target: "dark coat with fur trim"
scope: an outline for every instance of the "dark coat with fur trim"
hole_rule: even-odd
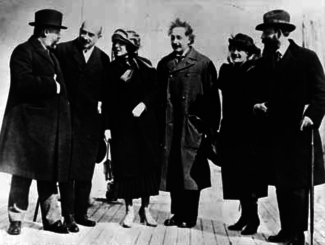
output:
[[[53,54],[50,56],[41,44],[35,37],[31,37],[28,41],[17,46],[14,50],[10,62],[11,81],[9,94],[0,136],[0,171],[15,175],[38,180],[53,181],[67,181],[69,172],[71,132],[70,119],[70,112],[66,88],[58,62]],[[57,94],[57,87],[54,78],[54,74],[58,75],[56,79],[61,86],[60,94]]]
[[[132,77],[126,82],[121,79],[128,67],[124,62],[121,62],[117,59],[111,63],[111,71],[109,88],[105,89],[107,93],[104,102],[104,112],[108,121],[107,128],[111,129],[112,138],[111,149],[112,155],[113,171],[117,182],[134,178],[156,178],[159,171],[159,148],[157,124],[155,111],[157,98],[157,71],[150,65],[150,61],[141,57],[137,57]],[[134,117],[131,111],[141,102],[145,103],[146,108],[140,117]]]

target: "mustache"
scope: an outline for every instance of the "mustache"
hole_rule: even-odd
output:
[[[172,44],[172,47],[175,48],[181,47],[181,45],[179,44]]]
[[[81,41],[86,44],[89,44],[91,42],[89,40],[82,38],[80,38]]]

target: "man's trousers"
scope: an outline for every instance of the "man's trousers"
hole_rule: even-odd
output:
[[[309,200],[308,198],[309,194],[309,190],[306,188],[289,188],[277,187],[276,190],[278,206],[281,225],[281,230],[291,235],[296,235],[302,233],[308,229],[308,214]]]
[[[29,201],[29,193],[32,179],[27,178],[19,176],[13,175],[11,179],[11,183],[9,195],[8,206],[8,214],[10,222],[15,221],[23,221],[24,215],[28,209]],[[46,227],[62,219],[61,218],[60,209],[57,196],[57,187],[56,182],[44,181],[37,180],[37,188],[40,204],[41,213],[42,217],[43,227]]]
[[[59,183],[61,199],[62,216],[66,216],[70,214],[74,214],[76,216],[82,216],[87,215],[87,210],[88,210],[90,191],[91,193],[92,182],[91,180],[87,181],[77,181],[63,182]]]

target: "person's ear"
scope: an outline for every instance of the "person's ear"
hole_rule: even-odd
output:
[[[41,37],[45,38],[46,37],[48,36],[49,32],[50,31],[46,28],[42,30]]]

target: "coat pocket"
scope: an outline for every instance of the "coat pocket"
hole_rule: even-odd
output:
[[[200,146],[202,141],[203,135],[203,124],[202,120],[198,117],[194,115],[189,115],[186,117],[185,134],[185,147],[196,149],[198,149]]]

